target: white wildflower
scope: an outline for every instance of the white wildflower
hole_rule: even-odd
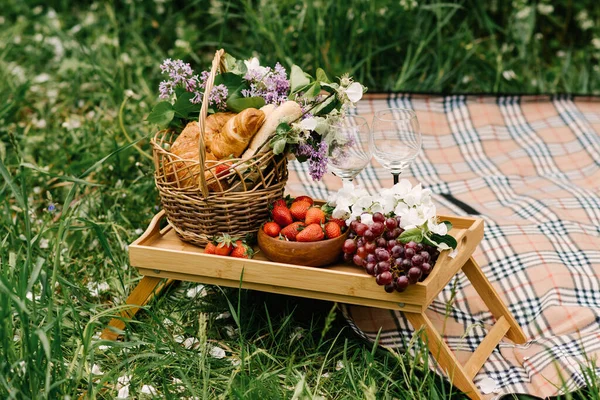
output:
[[[129,397],[129,386],[131,379],[131,375],[123,375],[117,379],[117,388],[118,392],[117,397],[119,399],[128,399]]]
[[[40,249],[47,249],[49,246],[49,240],[44,238],[41,238],[39,244]]]
[[[227,311],[218,315],[217,315],[215,319],[218,320],[227,319],[231,317],[231,313]]]
[[[86,286],[92,296],[97,297],[98,297],[100,293],[109,291],[110,290],[110,286],[108,283],[104,282],[99,283],[93,282],[89,282]]]
[[[91,372],[94,375],[104,375],[100,368],[97,364],[93,364]]]
[[[233,338],[236,336],[237,336],[238,331],[239,330],[230,325],[228,325],[224,327],[226,333],[229,338]]]
[[[197,347],[199,344],[199,340],[194,337],[188,337],[181,343],[183,347],[187,349],[191,349]]]
[[[225,350],[217,346],[213,346],[215,347],[212,347],[209,353],[213,358],[220,359],[224,358],[226,355],[226,354]]]
[[[522,9],[515,15],[516,19],[520,19],[521,20],[525,19],[529,16],[531,12],[531,7],[529,6],[527,6]]]
[[[504,79],[508,80],[508,81],[516,79],[517,76],[513,70],[506,70],[502,72],[502,77],[503,75]]]
[[[344,368],[345,368],[344,364],[342,360],[338,360],[336,364],[336,368],[335,366],[336,371],[338,371]]]
[[[599,49],[600,49],[600,38],[594,38],[593,40],[592,38],[591,44],[592,44],[594,48]]]
[[[50,75],[46,73],[42,73],[38,75],[32,80],[36,83],[44,83],[50,80]]]
[[[554,10],[554,9],[553,5],[549,4],[541,4],[541,3],[537,5],[537,9],[539,13],[543,15],[547,15],[551,14]]]
[[[188,290],[187,290],[186,294],[188,298],[195,298],[196,296],[203,297],[207,296],[207,292],[205,286],[203,285],[199,285],[195,287]]]
[[[81,120],[76,116],[70,116],[62,123],[62,127],[67,129],[68,130],[72,130],[80,128],[82,124]]]
[[[153,386],[149,385],[143,385],[141,391],[142,394],[146,394],[154,396],[158,395],[156,390]]]
[[[172,381],[173,386],[175,386],[175,391],[179,393],[185,391],[185,387],[182,380],[178,378],[173,378]]]

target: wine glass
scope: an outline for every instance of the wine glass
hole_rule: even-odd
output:
[[[353,115],[347,115],[328,124],[328,131],[325,137],[328,147],[328,169],[336,176],[340,177],[344,183],[352,181],[368,164],[371,158],[371,153],[369,145],[369,134],[370,132],[367,120],[365,118]]]
[[[419,123],[415,112],[409,109],[391,108],[376,112],[373,119],[371,135],[370,136],[370,147],[374,157],[383,167],[391,171],[394,178],[394,184],[398,183],[399,176],[410,164],[415,159],[421,148],[421,135]]]

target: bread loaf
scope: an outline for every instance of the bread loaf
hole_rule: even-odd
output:
[[[199,186],[200,182],[199,147],[199,137],[200,131],[198,122],[190,122],[184,129],[172,145],[170,151],[174,156],[171,163],[165,165],[165,170],[168,180],[172,182],[178,182],[178,187],[182,188]],[[218,191],[225,190],[229,187],[227,183],[224,179],[217,180],[215,175],[206,169],[204,174],[208,187],[210,191]],[[225,118],[225,122],[236,114],[228,113],[232,116],[224,116],[211,119],[212,115],[207,118],[206,131],[215,129]],[[213,154],[208,151],[205,154],[205,169],[220,163]]]

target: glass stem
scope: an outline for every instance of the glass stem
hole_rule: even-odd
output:
[[[392,173],[393,175],[393,181],[394,185],[398,183],[399,181],[399,175],[401,174],[397,173]]]

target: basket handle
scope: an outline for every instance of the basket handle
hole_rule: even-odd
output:
[[[224,56],[225,52],[222,48],[216,51],[212,64],[210,73],[206,81],[204,93],[198,121],[200,134],[199,135],[199,157],[200,177],[199,181],[200,185],[200,189],[204,198],[207,198],[209,194],[208,188],[205,176],[205,156],[206,148],[204,136],[205,134],[205,125],[208,111],[210,91],[212,91],[217,71],[225,72]]]

